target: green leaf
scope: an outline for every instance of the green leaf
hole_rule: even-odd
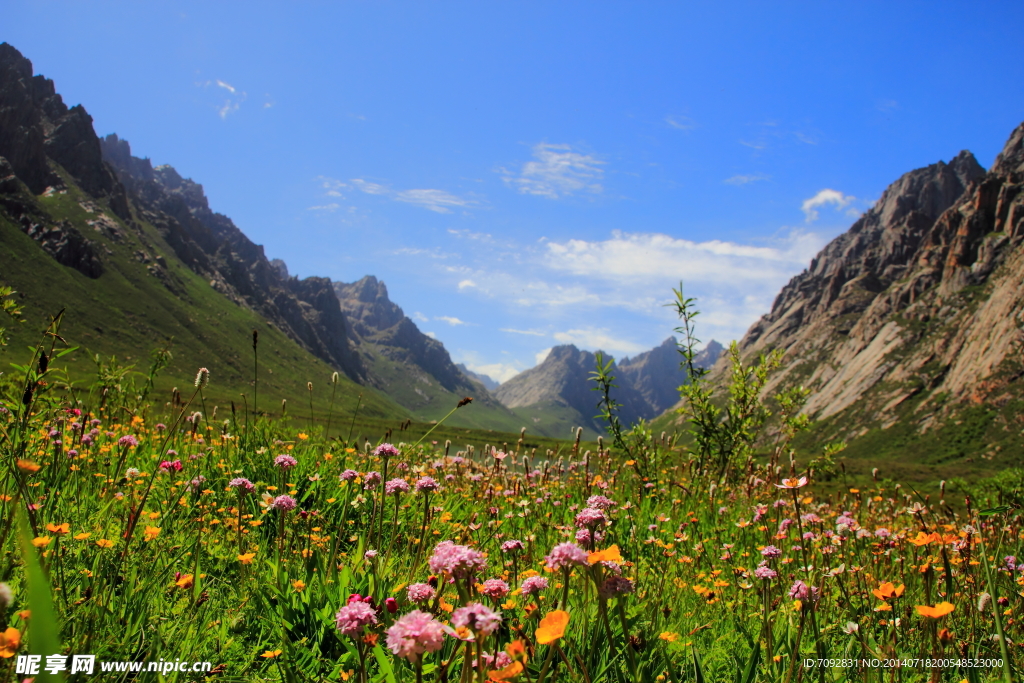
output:
[[[373,651],[374,656],[387,683],[397,683],[390,661],[384,652],[380,644],[379,643],[374,646]]]
[[[694,668],[694,672],[696,683],[706,683],[706,678],[703,671],[700,657],[696,646],[694,645],[691,650]]]
[[[743,675],[742,683],[753,683],[756,677],[758,667],[760,658],[760,644],[756,643],[747,662]]]
[[[42,656],[44,663],[46,655],[61,654],[60,631],[53,605],[50,583],[40,564],[37,552],[32,544],[33,537],[25,511],[19,506],[17,515],[19,538],[28,587],[27,593],[28,603],[31,614],[27,631],[28,635],[29,653]],[[41,668],[34,680],[39,683],[62,680],[58,676],[48,673]]]

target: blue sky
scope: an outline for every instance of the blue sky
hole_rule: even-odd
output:
[[[348,282],[372,273],[386,282],[393,300],[448,348],[454,359],[502,380],[533,365],[555,343],[631,356],[665,340],[675,323],[666,303],[680,279],[702,309],[698,336],[726,341],[738,337],[770,306],[779,288],[904,172],[971,150],[987,168],[1024,113],[1023,7],[1019,2],[675,3],[514,2],[96,3],[23,2],[5,8],[0,38],[21,50],[71,104],[83,103],[101,135],[116,131],[134,151],[203,184],[212,205],[300,276],[321,275]]]

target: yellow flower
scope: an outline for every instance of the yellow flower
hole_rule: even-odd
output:
[[[88,539],[91,535],[91,533],[89,532],[81,532],[83,533],[76,534],[74,537],[75,540],[84,540]]]
[[[309,438],[307,434],[303,433],[298,433],[297,436],[298,439],[303,440],[303,441],[308,439]]]

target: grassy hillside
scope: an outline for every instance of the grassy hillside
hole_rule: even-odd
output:
[[[79,350],[66,357],[68,370],[75,383],[87,388],[97,373],[92,358],[95,354],[146,370],[153,349],[168,348],[174,357],[157,382],[155,396],[168,401],[172,387],[189,387],[199,366],[209,367],[212,378],[207,397],[213,404],[241,403],[240,393],[247,392],[252,401],[252,330],[259,329],[259,409],[278,412],[283,397],[295,406],[308,404],[307,382],[313,382],[315,400],[325,411],[332,369],[251,312],[231,302],[179,262],[154,228],[143,222],[138,234],[105,211],[107,218],[116,221],[120,237],[112,239],[89,227],[86,222],[99,217],[83,208],[86,199],[69,181],[67,193],[35,198],[41,208],[56,220],[69,220],[100,246],[106,271],[96,280],[59,264],[17,227],[0,216],[0,281],[17,290],[16,300],[24,307],[24,323],[10,328],[10,345],[2,351],[4,363],[27,361],[26,347],[37,343],[51,316],[65,308],[62,336]],[[364,388],[342,377],[337,391],[337,410],[352,411],[360,392],[363,396],[361,414],[367,417],[403,420],[409,413],[375,390]],[[140,261],[144,252],[150,260],[162,255],[173,292]]]

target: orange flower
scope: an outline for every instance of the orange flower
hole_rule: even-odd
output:
[[[301,592],[305,589],[306,585],[302,580],[296,580],[292,582],[293,589],[297,592]]]
[[[146,526],[144,533],[144,541],[151,541],[155,539],[159,535],[160,531],[160,527],[150,526]]]
[[[246,553],[244,554],[240,554],[236,557],[242,564],[246,565],[251,564],[254,557],[255,557],[255,553]]]
[[[885,612],[892,611],[892,606],[886,602],[881,602],[873,611],[880,612]]]
[[[522,673],[524,669],[523,663],[515,661],[503,669],[499,670],[492,670],[489,675],[489,681],[501,681],[510,679],[515,677]]]
[[[102,538],[96,541],[97,545],[102,548],[110,548],[115,544],[108,539]]]
[[[70,532],[70,527],[69,523],[58,524],[48,523],[46,526],[47,531],[61,536],[66,534]]]
[[[264,658],[276,658],[282,654],[282,650],[279,649],[271,651],[267,651],[259,655]]]
[[[506,653],[515,661],[527,659],[527,652],[525,644],[522,640],[517,640],[510,642],[505,649]]]
[[[595,552],[589,554],[588,559],[588,563],[592,565],[601,562],[613,562],[620,565],[623,561],[618,545],[613,545],[607,549]]]
[[[32,540],[32,545],[39,548],[43,548],[50,544],[52,538],[48,536],[44,536],[42,537],[37,537]]]
[[[904,593],[905,585],[901,583],[897,588],[892,582],[886,582],[881,584],[878,588],[872,590],[872,593],[879,599],[885,601],[900,597]]]
[[[191,588],[194,584],[194,576],[191,574],[187,574],[181,576],[175,583],[174,585],[181,588]]]
[[[674,632],[666,631],[660,634],[659,638],[668,642],[676,642],[679,638],[679,634]]]
[[[28,473],[34,473],[40,470],[41,466],[29,460],[23,459],[18,459],[17,465],[20,469]]]
[[[570,617],[569,613],[561,610],[557,610],[550,613],[543,618],[535,634],[538,643],[542,645],[551,644],[563,637]]]
[[[910,539],[910,542],[918,546],[922,546],[931,543],[941,543],[942,541],[941,537],[936,533],[927,534],[923,532],[918,532],[917,536],[913,539]]]
[[[946,602],[942,602],[934,606],[916,606],[915,608],[921,616],[938,619],[954,611],[955,607],[952,603]]]
[[[0,657],[9,658],[13,656],[20,645],[21,636],[19,630],[11,627],[0,633]]]

